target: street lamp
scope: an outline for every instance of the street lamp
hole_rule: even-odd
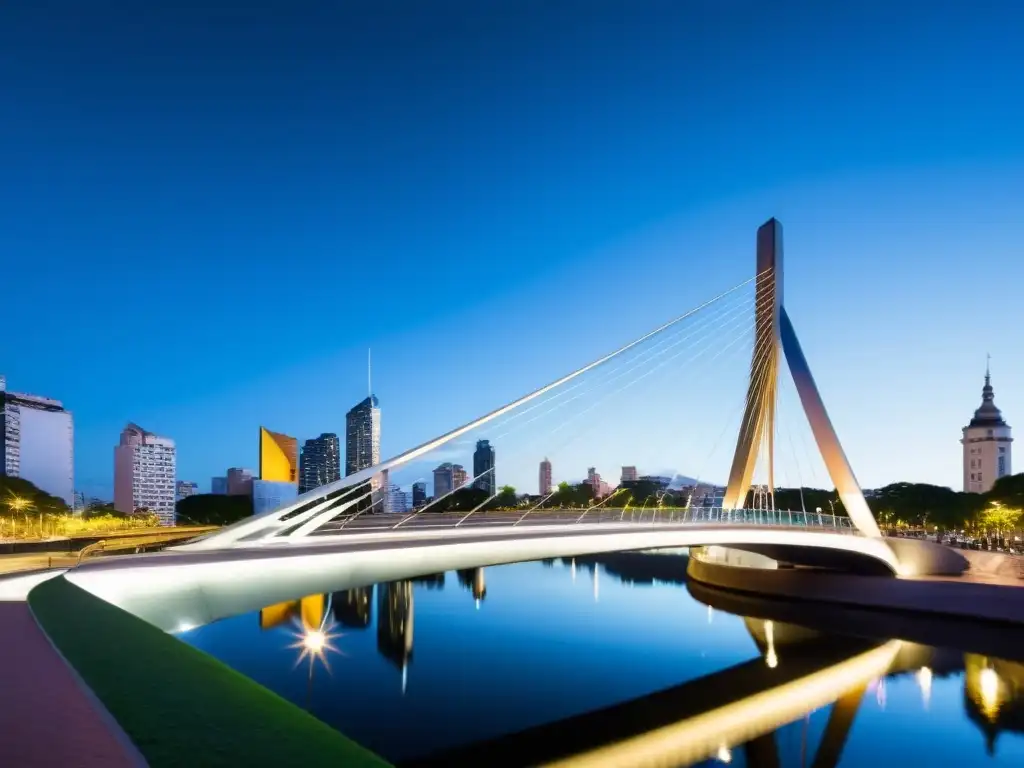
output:
[[[16,514],[21,513],[25,513],[26,533],[28,528],[28,514],[32,507],[32,501],[29,499],[12,495],[7,504],[11,511]]]

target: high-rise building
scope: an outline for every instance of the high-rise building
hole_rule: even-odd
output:
[[[115,447],[115,492],[114,505],[116,510],[124,514],[132,514],[142,508],[158,516],[161,525],[173,525],[175,521],[176,446],[173,440],[155,435],[130,422],[122,431],[119,445]]]
[[[176,483],[176,501],[180,501],[185,498],[198,494],[199,492],[197,483],[183,480],[178,480]]]
[[[467,472],[462,465],[454,464],[452,467],[452,477],[453,487],[457,489],[461,488],[467,484],[469,477]]]
[[[298,483],[298,442],[296,438],[268,430],[260,426],[259,439],[259,476],[263,481],[294,483]]]
[[[253,514],[257,515],[277,509],[295,500],[298,494],[297,484],[292,482],[270,481],[259,479],[253,479],[251,483],[253,507]]]
[[[338,436],[333,433],[323,433],[317,438],[307,439],[303,445],[299,461],[299,493],[304,493],[319,487],[339,480],[341,476],[340,455],[340,442]]]
[[[220,495],[227,495],[227,488],[228,484],[226,476],[220,476],[211,478],[211,494]]]
[[[251,496],[252,492],[253,473],[250,470],[242,468],[228,468],[226,475],[226,494],[234,496]]]
[[[378,399],[371,394],[348,412],[346,416],[346,455],[345,474],[349,475],[380,463],[381,414]]]
[[[388,493],[387,512],[392,513],[404,513],[408,511],[409,505],[408,494],[397,485],[390,485]]]
[[[417,509],[425,504],[427,496],[426,491],[426,483],[423,481],[418,481],[413,483],[412,488],[412,508]]]
[[[994,402],[994,392],[991,382],[990,371],[986,369],[981,404],[968,425],[962,429],[963,463],[963,486],[966,493],[987,493],[998,478],[1012,474],[1011,455],[1012,438],[1010,426],[1005,422],[999,409]]]
[[[495,464],[495,451],[488,440],[479,440],[476,444],[476,448],[473,457],[473,477],[478,478],[474,482],[475,487],[486,492],[490,496],[495,494],[497,490]]]
[[[638,472],[636,466],[622,466],[620,482],[636,482],[638,479]]]
[[[546,458],[540,462],[539,471],[539,491],[540,495],[545,496],[549,495],[552,491],[552,463]]]
[[[454,480],[454,465],[448,461],[438,466],[433,472],[433,495],[436,500],[452,492],[456,487]]]
[[[65,409],[60,401],[37,396],[6,391],[6,378],[0,374],[0,475],[25,479],[43,491],[62,500],[70,507],[74,505],[73,419],[71,413]]]
[[[298,442],[296,438],[260,427],[259,438],[259,479],[251,481],[254,516],[271,511],[295,500],[298,494]],[[229,494],[230,490],[230,472],[229,474]]]

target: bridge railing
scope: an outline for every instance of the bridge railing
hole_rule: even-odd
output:
[[[317,531],[315,535],[352,534],[360,532],[397,529],[395,533],[403,531],[465,527],[557,525],[571,525],[605,523],[626,523],[659,525],[736,525],[790,527],[856,535],[856,530],[848,517],[823,513],[785,510],[707,508],[703,507],[661,507],[613,508],[593,508],[480,511],[467,519],[465,512],[424,513],[412,519],[412,515],[382,514],[339,518]],[[395,524],[407,518],[409,522],[399,527]]]

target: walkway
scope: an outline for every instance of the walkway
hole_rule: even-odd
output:
[[[0,646],[5,650],[3,670],[0,674],[4,694],[0,699],[0,751],[4,764],[24,768],[51,768],[55,766],[74,766],[78,768],[116,768],[141,765],[111,729],[106,720],[38,626],[25,602],[0,602]]]
[[[964,573],[960,580],[973,583],[1009,586],[1024,587],[1024,557],[1007,555],[1005,553],[956,549],[970,562],[970,569]]]

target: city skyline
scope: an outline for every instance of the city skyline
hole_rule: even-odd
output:
[[[380,452],[392,456],[560,374],[750,275],[752,229],[772,214],[787,223],[787,303],[849,459],[866,488],[904,479],[958,487],[963,463],[954,441],[971,410],[988,351],[1008,421],[1024,411],[1024,360],[1016,355],[1024,309],[1005,301],[983,334],[968,318],[992,316],[994,298],[977,285],[980,267],[1009,285],[1024,277],[1017,251],[1024,229],[1015,201],[1024,197],[1024,147],[1018,130],[1024,105],[1003,95],[1024,90],[1024,68],[997,57],[1018,47],[1013,27],[955,8],[934,9],[911,54],[904,31],[919,18],[915,9],[868,1],[853,7],[748,8],[740,25],[729,6],[663,9],[654,38],[648,14],[597,9],[581,18],[553,6],[497,28],[477,9],[460,18],[466,33],[453,39],[449,15],[414,9],[395,21],[333,9],[321,28],[343,29],[347,44],[306,41],[298,19],[255,21],[262,43],[224,31],[224,50],[188,10],[167,11],[181,21],[174,38],[153,8],[138,9],[153,55],[129,70],[110,63],[131,57],[132,27],[125,19],[69,7],[66,29],[51,30],[42,11],[26,9],[8,51],[19,72],[16,119],[2,122],[9,190],[0,250],[11,255],[9,316],[36,318],[38,296],[51,297],[45,313],[22,328],[3,365],[18,389],[58,397],[76,415],[75,488],[100,497],[113,493],[106,451],[127,418],[177,439],[183,477],[209,478],[238,463],[252,466],[251,425],[264,421],[303,438],[341,429],[347,406],[365,396],[365,348],[374,346],[376,388],[390,415]],[[188,355],[141,378],[138,359],[122,350],[150,348],[153,328],[116,312],[80,312],[83,287],[100,306],[120,307],[126,295],[175,309],[188,294],[200,310],[171,310],[160,342]],[[268,321],[256,296],[301,297],[303,307],[333,307],[316,325]],[[556,465],[607,468],[628,460],[657,473],[655,459],[579,449]],[[382,102],[376,95],[418,75],[425,56],[439,64],[414,101]],[[412,291],[350,290],[337,302],[355,267],[417,287]],[[262,93],[261,67],[272,60],[295,88]],[[416,48],[397,52],[380,33],[392,23],[415,34]],[[505,54],[478,68],[458,64],[485,54],[466,47],[478,38]],[[195,278],[213,263],[238,279],[232,290]],[[684,423],[703,439],[715,439],[710,410]],[[649,445],[683,473],[670,434]],[[508,476],[510,485],[531,486],[538,456],[530,468]],[[178,45],[189,45],[191,67],[170,66]],[[418,125],[418,152],[408,147],[407,125]],[[89,68],[55,65],[51,50]],[[484,363],[481,354],[439,354],[439,350],[491,350]],[[552,102],[536,89],[541,78],[560,98]],[[66,103],[45,97],[57,91],[78,94]],[[647,407],[668,410],[668,391]],[[113,105],[136,104],[130,119]],[[299,268],[281,272],[284,254]]]
[[[622,474],[619,479],[610,484],[604,481],[594,466],[588,467],[584,474],[577,466],[565,476],[554,479],[551,473],[551,463],[546,456],[541,462],[541,495],[543,495],[544,470],[546,464],[553,488],[560,482],[581,483],[589,482],[601,489],[600,495],[605,495],[622,480],[635,479],[639,476],[679,476],[687,483],[707,482],[713,485],[722,483],[719,478],[691,478],[681,474],[674,468],[647,471],[634,465],[620,464]],[[299,492],[303,492],[300,475],[302,468],[297,439],[281,433],[276,433],[261,427],[260,432],[259,465],[263,468],[263,460],[272,453],[275,477],[282,473],[297,478],[291,482]],[[476,440],[476,450],[468,455],[473,459],[473,471],[472,475],[458,462],[446,461],[429,472],[436,479],[438,470],[445,468],[452,481],[444,484],[443,494],[468,483],[471,478],[484,474],[486,469],[494,467],[494,448],[487,439]],[[989,426],[1002,427],[1005,431],[1004,440],[1009,438],[1009,427],[1003,419],[999,408],[993,405],[993,389],[990,369],[986,366],[981,408],[977,409],[970,425],[961,429],[965,436],[968,429]],[[211,477],[210,493],[253,495],[254,476],[251,470],[232,467],[223,475]],[[304,440],[303,450],[317,451],[316,462],[326,462],[326,472],[332,475],[325,481],[330,482],[340,477],[334,477],[331,468],[331,449],[329,443],[332,438],[337,444],[334,451],[339,452],[340,442],[334,433],[322,433],[317,437]],[[968,458],[968,450],[965,441],[961,439],[963,458],[962,462],[963,482],[946,484],[952,489],[975,492],[983,492],[972,475],[968,481],[969,461],[973,470],[973,460]],[[424,477],[415,479],[406,478],[402,483],[388,483],[388,493],[399,492],[408,496],[407,506],[413,507],[413,486],[424,485]],[[1003,455],[998,460],[993,456],[985,464],[992,464],[994,479],[1012,473],[1008,448],[1002,448]],[[196,482],[177,478],[174,485],[175,500],[197,493],[205,493]],[[358,413],[369,403],[375,412],[376,438],[379,443],[379,403],[374,395],[354,406],[348,413]],[[494,495],[500,486],[491,487],[486,477],[471,484]],[[528,481],[515,487],[518,493],[532,493]],[[130,423],[127,429],[134,429],[150,437],[158,437]],[[977,420],[983,411],[986,418],[992,418],[992,424],[983,424]],[[59,401],[53,401],[35,396],[26,396],[32,399],[60,405]],[[22,398],[27,397],[18,393],[7,393],[13,397]],[[326,483],[320,482],[303,490],[310,490]],[[291,493],[280,498],[280,503],[287,501]],[[985,485],[985,489],[992,487],[990,479]],[[490,459],[480,458],[489,451]],[[186,493],[181,493],[182,486],[188,486]],[[271,495],[275,500],[281,494],[275,493]],[[777,487],[785,487],[786,483],[777,483]],[[86,492],[74,491],[84,497]],[[263,504],[260,511],[270,508]],[[113,484],[116,490],[116,471]],[[333,461],[341,460],[338,455]],[[260,494],[264,496],[268,493],[264,491]],[[271,481],[275,483],[290,481]],[[381,459],[378,452],[377,461]],[[435,490],[433,498],[438,495]]]

